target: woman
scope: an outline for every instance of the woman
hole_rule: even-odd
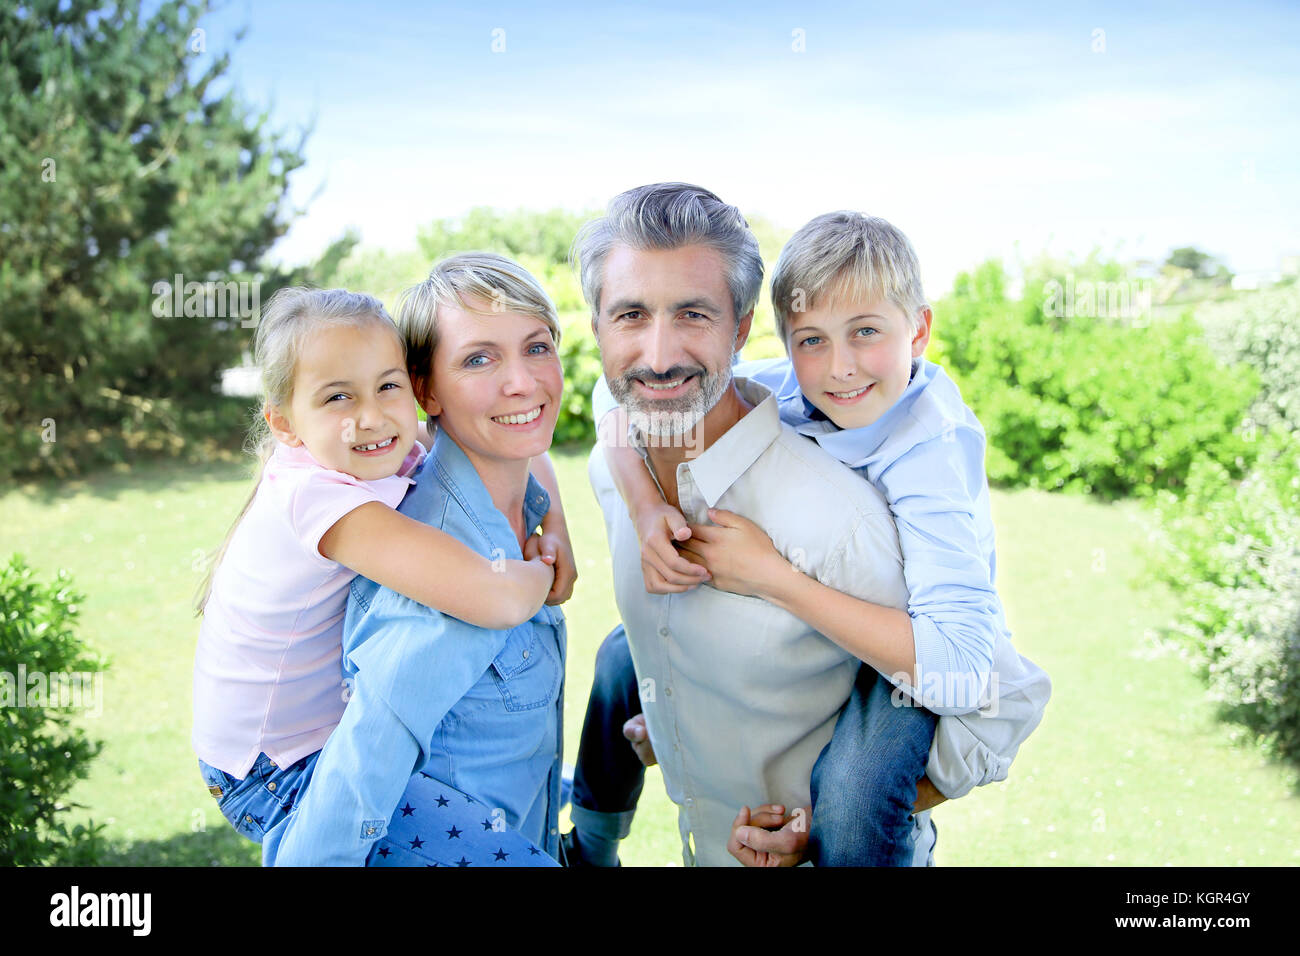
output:
[[[358,577],[352,586],[344,626],[344,662],[352,694],[342,719],[322,751],[305,795],[287,818],[264,837],[264,862],[281,865],[554,865],[558,850],[562,695],[566,633],[560,610],[544,605],[531,620],[507,632],[470,626]],[[518,265],[497,255],[473,253],[444,260],[404,298],[398,317],[416,396],[438,429],[431,451],[399,511],[447,532],[494,561],[520,558],[550,501],[529,472],[529,461],[550,446],[563,388],[554,306],[532,277]]]

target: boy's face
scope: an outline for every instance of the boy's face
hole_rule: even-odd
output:
[[[918,329],[914,332],[906,314],[889,300],[863,301],[850,299],[836,302],[832,297],[815,308],[791,314],[787,342],[794,371],[806,398],[838,427],[846,429],[871,425],[900,398],[909,382],[912,358],[921,356],[929,340],[932,313],[928,308],[921,311]]]

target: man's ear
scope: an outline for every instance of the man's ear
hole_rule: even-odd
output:
[[[287,446],[296,447],[303,444],[301,439],[296,435],[290,422],[279,407],[268,402],[264,406],[262,411],[263,416],[276,440]]]
[[[930,340],[932,324],[932,308],[926,307],[918,313],[919,326],[912,340],[912,357],[919,357],[923,354]]]
[[[733,351],[738,354],[742,349],[746,342],[751,329],[753,317],[753,309],[751,309],[741,318],[738,324],[736,338]]]

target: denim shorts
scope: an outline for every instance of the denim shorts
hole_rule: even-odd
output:
[[[240,779],[199,760],[200,772],[210,792],[217,801],[221,813],[239,833],[256,843],[261,843],[265,833],[283,819],[293,807],[302,789],[310,779],[319,750],[288,767],[278,768],[265,753],[260,754],[247,775]]]

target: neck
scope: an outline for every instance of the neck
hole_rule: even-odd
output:
[[[690,432],[685,435],[659,437],[647,436],[647,456],[665,494],[670,497],[669,503],[677,507],[676,469],[679,464],[702,454],[753,408],[740,394],[733,379],[720,399]]]
[[[524,526],[523,508],[527,490],[530,459],[500,459],[484,457],[466,448],[448,431],[448,437],[456,443],[466,455],[485,487],[494,505],[508,521],[522,550],[528,531]]]

